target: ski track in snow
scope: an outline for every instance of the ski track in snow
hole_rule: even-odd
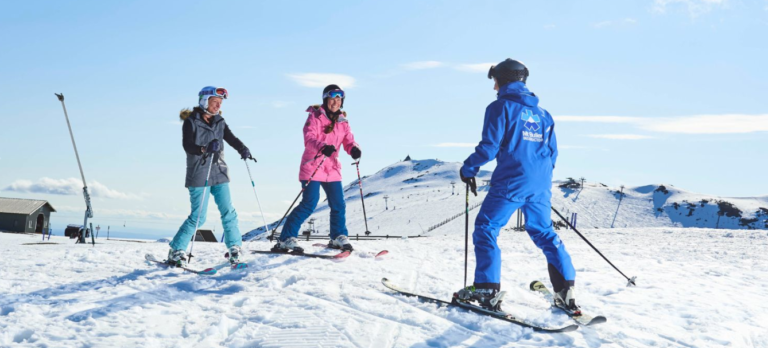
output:
[[[147,263],[142,256],[149,251],[160,257],[168,251],[165,243],[131,243],[101,240],[95,247],[72,244],[68,238],[51,237],[59,245],[21,245],[36,240],[37,236],[0,234],[3,255],[15,256],[0,258],[0,347],[478,347],[559,346],[590,347],[764,347],[768,345],[768,255],[768,236],[765,231],[655,228],[647,229],[595,229],[582,231],[625,273],[638,276],[638,287],[627,288],[623,279],[571,231],[559,231],[577,266],[579,300],[585,311],[608,316],[608,323],[566,334],[541,334],[504,322],[456,309],[445,309],[392,293],[379,283],[383,276],[414,292],[448,300],[463,282],[463,232],[430,238],[356,242],[359,251],[390,250],[382,260],[352,256],[341,262],[279,255],[250,255],[247,270],[224,271],[214,276],[200,276]],[[509,292],[503,307],[524,320],[555,326],[570,324],[570,319],[549,307],[540,296],[527,290],[529,282],[537,278],[548,284],[546,262],[525,233],[503,232],[499,240],[503,253],[503,288]],[[223,261],[221,244],[196,243],[197,257],[192,265],[200,268]],[[251,242],[245,247],[264,251],[271,246],[266,242]],[[329,254],[336,251],[311,248],[311,242],[303,242],[307,249]],[[474,261],[470,252],[470,283]]]

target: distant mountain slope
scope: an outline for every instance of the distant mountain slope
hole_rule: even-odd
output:
[[[553,181],[552,205],[569,219],[572,213],[578,213],[577,227],[593,228],[630,227],[692,227],[742,229],[768,229],[768,196],[748,198],[725,198],[688,192],[669,185],[652,185],[624,188],[623,197],[619,193],[620,189],[596,183],[586,183],[582,189],[578,184],[565,187],[566,181]],[[445,234],[464,234],[464,218],[454,218],[464,211],[465,197],[464,184],[460,181],[458,173],[461,163],[435,160],[412,160],[399,162],[386,167],[374,174],[363,178],[363,186],[368,223],[368,228],[373,235],[403,236]],[[350,236],[364,235],[365,228],[357,178],[344,187],[347,208],[346,221]],[[329,216],[327,202],[322,201],[312,216],[317,236],[328,234]],[[482,202],[488,188],[486,180],[490,180],[491,172],[482,170],[478,176],[479,193],[477,197],[470,195],[470,205],[474,207]],[[263,238],[264,230],[263,226],[244,235],[244,240]],[[478,209],[470,211],[470,226],[474,221]],[[514,214],[506,228],[514,227],[517,218]],[[306,230],[310,227],[306,222],[301,229]],[[557,217],[553,213],[553,220],[558,221]],[[429,226],[438,226],[431,231]],[[273,229],[275,221],[269,227]]]

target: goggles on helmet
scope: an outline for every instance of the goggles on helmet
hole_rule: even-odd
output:
[[[345,98],[345,94],[343,90],[338,89],[336,90],[329,91],[323,94],[323,99],[328,98],[340,98],[344,99]]]
[[[216,88],[214,89],[208,89],[201,91],[200,95],[202,96],[209,95],[216,97],[220,97],[224,99],[227,99],[228,95],[228,91],[224,88]]]

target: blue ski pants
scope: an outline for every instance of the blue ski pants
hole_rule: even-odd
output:
[[[229,187],[228,183],[221,184],[209,187],[189,187],[191,209],[191,213],[183,223],[170,244],[171,248],[175,250],[186,250],[195,232],[195,227],[198,215],[201,212],[199,219],[198,228],[204,224],[206,220],[209,193],[213,195],[216,204],[221,215],[221,219],[224,229],[224,240],[227,248],[237,245],[242,245],[242,237],[239,230],[237,217],[237,213],[232,205]],[[202,213],[200,208],[201,200],[202,202]],[[205,195],[203,200],[204,191]]]
[[[301,185],[307,185],[302,195],[302,199],[298,206],[289,214],[281,232],[280,240],[283,241],[289,238],[297,238],[302,223],[314,212],[320,197],[319,192],[321,185],[326,194],[330,211],[330,238],[334,239],[340,235],[348,235],[345,215],[346,205],[344,199],[343,187],[340,181],[335,182],[301,181]]]
[[[525,218],[525,229],[537,247],[542,250],[549,264],[568,282],[573,282],[575,278],[575,271],[570,256],[561,240],[554,230],[551,218],[551,202],[518,202],[510,200],[492,189],[485,198],[475,222],[475,229],[473,235],[473,242],[475,247],[476,265],[474,282],[476,287],[483,288],[499,288],[501,275],[501,253],[497,240],[500,229],[506,225],[514,212],[521,207]],[[556,284],[554,278],[552,284]]]

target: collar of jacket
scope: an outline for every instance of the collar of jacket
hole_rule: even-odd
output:
[[[223,118],[220,113],[212,117],[211,123],[209,125],[204,119],[202,110],[195,108],[192,115],[193,119],[199,120],[203,125],[213,128],[218,122],[222,122]]]
[[[534,107],[538,105],[539,99],[533,92],[531,92],[523,82],[518,81],[509,83],[501,87],[498,94],[498,99],[502,99],[514,101],[527,106]]]
[[[313,116],[318,117],[322,116],[329,120],[331,119],[325,114],[325,110],[323,109],[321,105],[310,105],[306,111],[312,114]],[[347,115],[346,111],[342,111],[342,112],[337,121],[337,123],[340,123],[347,122],[347,118],[346,120]]]

